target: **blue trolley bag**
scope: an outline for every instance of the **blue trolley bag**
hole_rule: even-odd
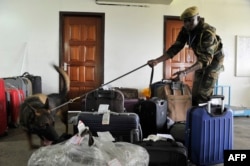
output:
[[[203,106],[199,106],[193,107],[187,111],[187,119],[185,137],[185,144],[188,150],[188,155],[191,162],[198,165],[209,165],[223,163],[224,161],[224,150],[231,150],[233,147],[233,115],[232,110],[228,108],[224,108],[223,99],[224,101],[224,95],[215,95],[210,97],[207,105]],[[211,105],[211,100],[215,98],[221,99],[221,105]]]
[[[111,134],[115,139],[115,141],[121,141],[133,143],[137,142],[142,141],[142,133],[141,129],[139,116],[135,113],[124,113],[110,112],[109,115],[109,119],[108,123],[104,123],[104,113],[94,112],[88,112],[84,111],[86,112],[82,112],[77,115],[77,122],[80,120],[87,126],[88,126],[90,131],[92,132],[93,136],[98,136],[97,132],[104,132],[109,131]],[[77,123],[74,124],[74,133],[77,133]]]

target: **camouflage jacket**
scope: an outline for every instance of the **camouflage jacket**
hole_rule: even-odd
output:
[[[221,66],[222,66],[224,55],[222,51],[222,47],[221,38],[217,35],[216,34],[216,29],[208,24],[204,22],[204,19],[201,19],[199,23],[195,29],[191,32],[189,33],[183,26],[179,33],[177,38],[175,42],[164,54],[170,58],[174,57],[185,45],[186,44],[192,49],[197,57],[197,62],[195,63],[201,63],[203,68],[209,67],[212,63],[212,68],[217,68]]]

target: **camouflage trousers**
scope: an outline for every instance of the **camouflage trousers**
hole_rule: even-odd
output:
[[[223,50],[222,50],[215,54],[213,59],[210,65],[202,69],[197,70],[195,71],[193,84],[192,91],[192,104],[193,106],[197,106],[200,103],[204,103],[208,101],[210,96],[213,95],[213,91],[219,76],[219,75],[224,69],[223,62],[224,64],[224,54]]]
[[[219,73],[220,75],[221,70],[212,70],[206,69],[208,70],[199,70],[195,71],[194,79],[193,83],[192,94],[192,105],[195,106],[196,106],[200,103],[206,103],[209,99],[209,98],[213,93],[214,88],[218,79]],[[220,68],[223,68],[223,65],[221,65]]]

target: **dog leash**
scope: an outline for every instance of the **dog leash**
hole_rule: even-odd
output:
[[[70,99],[66,102],[58,106],[51,109],[52,112],[55,111],[60,108],[68,104],[72,103],[77,100],[85,96],[86,96],[86,94],[94,91],[100,88],[113,82],[123,77],[136,71],[148,65],[147,63],[143,65],[138,67],[137,68],[130,71],[110,81],[101,85],[101,86],[90,91],[83,94],[83,95],[76,97],[72,99]],[[152,72],[151,74],[151,81],[152,79]],[[152,69],[153,71],[153,68]]]
[[[138,70],[141,68],[142,68],[148,65],[147,63],[133,70],[118,77],[104,84],[101,85],[103,86],[109,84],[125,76]]]

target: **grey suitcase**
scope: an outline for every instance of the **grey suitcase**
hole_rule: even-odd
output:
[[[42,80],[41,76],[39,76],[33,75],[27,72],[26,72],[24,73],[23,73],[22,77],[27,78],[31,81],[32,87],[32,94],[42,93]]]
[[[167,101],[159,98],[158,97],[154,97],[148,100],[140,101],[139,102],[137,106],[136,105],[135,113],[137,113],[140,118],[140,121],[144,138],[148,137],[148,135],[153,134],[161,133],[165,133],[166,128],[167,116]]]
[[[4,78],[5,86],[6,87],[14,87],[18,89],[22,89],[24,91],[25,97],[27,97],[33,94],[32,91],[32,85],[31,81],[27,78],[21,77],[6,77],[8,78]]]

